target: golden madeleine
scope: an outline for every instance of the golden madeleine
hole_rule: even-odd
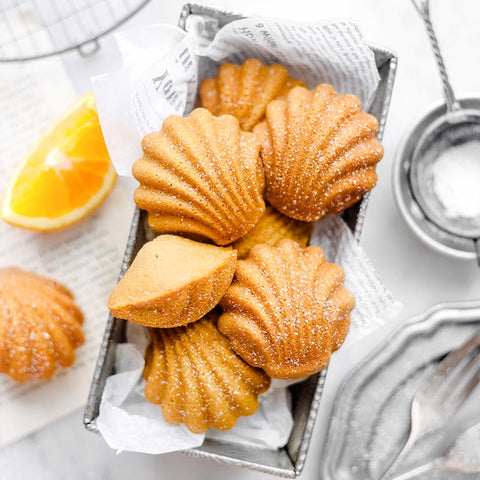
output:
[[[247,259],[238,261],[234,280],[221,302],[223,312],[218,321],[219,330],[230,339],[233,350],[252,366],[262,368],[271,377],[285,379],[299,378],[319,372],[328,365],[332,353],[342,345],[349,328],[351,311],[354,307],[354,297],[344,286],[344,272],[340,266],[327,262],[321,248],[312,246],[302,249],[292,240],[284,239],[274,247],[266,245],[258,245],[252,248]]]
[[[194,110],[188,117],[170,116],[164,121],[161,131],[147,134],[142,141],[144,156],[135,162],[132,169],[133,174],[140,184],[133,197],[138,206],[148,211],[148,221],[152,230],[161,233],[172,233],[209,239],[218,245],[227,245],[244,235],[255,225],[265,210],[263,197],[264,179],[263,167],[259,155],[259,142],[252,133],[241,131],[237,119],[228,115],[215,117],[206,109],[200,108]]]
[[[364,194],[375,186],[377,179],[375,166],[383,157],[383,147],[377,139],[378,122],[375,117],[362,111],[360,100],[354,95],[339,95],[331,85],[321,84],[312,91],[299,87],[292,89],[286,98],[270,102],[267,108],[265,121],[255,127],[254,132],[262,142],[261,153],[266,178],[265,197],[279,211],[294,219],[311,222],[318,220],[328,213],[339,213],[360,200]]]
[[[212,427],[222,430],[227,430],[233,427],[238,417],[252,415],[258,409],[258,395],[266,391],[270,385],[270,379],[262,370],[251,367],[233,352],[228,341],[218,330],[215,324],[215,315],[211,312],[203,319],[186,326],[169,329],[150,329],[151,343],[146,352],[144,375],[146,381],[145,394],[148,401],[161,406],[163,415],[166,421],[173,424],[184,423],[193,433],[201,433]]]
[[[270,205],[266,205],[265,212],[253,229],[249,231],[246,235],[233,243],[233,247],[237,250],[237,259],[243,259],[246,257],[253,246],[264,243],[268,245],[273,246],[282,239],[288,238],[297,242],[302,247],[306,247],[313,229],[313,223],[301,222],[288,217],[279,212]]]
[[[161,235],[142,246],[129,268],[113,290],[108,302],[108,307],[115,317],[132,321],[148,327],[174,327],[187,324],[199,319],[216,306],[232,281],[236,263],[236,251],[230,248],[225,248],[201,243],[185,238],[172,235]]]
[[[0,268],[0,372],[6,374],[16,381],[22,382],[30,379],[45,380],[50,379],[58,368],[71,366],[75,359],[75,349],[85,342],[82,330],[83,314],[74,302],[71,292],[58,282],[15,267]]]
[[[272,99],[284,97],[294,86],[306,86],[304,82],[290,77],[287,69],[283,65],[277,64],[266,66],[259,59],[249,58],[241,66],[227,63],[220,66],[217,77],[205,79],[200,86],[200,105],[211,111],[214,115],[229,114],[234,116],[239,120],[241,128],[246,131],[251,131],[254,126],[264,118],[267,105]]]

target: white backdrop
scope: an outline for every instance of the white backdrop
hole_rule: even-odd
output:
[[[440,98],[440,85],[423,28],[408,0],[297,0],[293,1],[225,0],[211,0],[207,2],[248,12],[302,20],[330,17],[350,17],[359,24],[367,41],[389,47],[399,54],[399,67],[384,139],[385,157],[378,167],[379,183],[371,197],[361,243],[387,286],[406,306],[396,324],[438,302],[454,300],[480,299],[480,270],[473,264],[443,256],[420,243],[402,220],[394,202],[391,186],[391,166],[397,146],[402,136],[416,118],[432,103]],[[0,451],[0,479],[7,480],[34,478],[38,480],[62,478],[80,480],[97,479],[136,480],[178,478],[252,480],[272,477],[254,472],[175,454],[158,457],[134,454],[117,455],[106,447],[102,439],[83,430],[82,412],[78,412],[15,444]],[[453,85],[459,94],[480,93],[480,58],[478,54],[480,2],[473,0],[458,1],[435,0],[432,13]],[[359,345],[337,354],[331,365],[325,393],[302,479],[318,480],[320,455],[326,425],[337,386],[346,372],[388,332],[385,328]],[[105,38],[100,53],[86,60],[74,52],[65,56],[64,60],[79,92],[90,91],[89,76],[114,67],[117,60],[111,51],[112,39]],[[183,0],[152,0],[150,4],[128,23],[139,25],[156,21],[176,24]]]

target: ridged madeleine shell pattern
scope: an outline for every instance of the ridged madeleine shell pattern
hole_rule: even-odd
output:
[[[265,209],[263,197],[264,181],[263,167],[259,155],[259,144],[253,134],[241,131],[237,119],[228,115],[214,117],[208,110],[200,108],[194,110],[188,117],[170,116],[164,122],[160,132],[147,134],[142,141],[144,156],[133,164],[133,174],[141,186],[135,191],[134,199],[138,206],[148,211],[150,227],[156,232],[181,234],[209,239],[219,245],[229,244],[244,235],[255,225]]]
[[[221,332],[228,337],[235,352],[251,365],[262,368],[271,377],[285,379],[300,378],[320,371],[328,365],[332,353],[342,345],[350,324],[350,313],[354,306],[354,297],[344,286],[344,272],[340,266],[327,262],[321,248],[312,245],[302,250],[293,240],[281,240],[275,247],[260,245],[253,247],[247,259],[238,262],[234,281],[220,303],[224,311],[217,324]]]
[[[205,79],[200,86],[200,105],[211,111],[214,115],[229,114],[234,116],[239,120],[241,128],[246,131],[250,131],[254,126],[264,118],[267,105],[272,99],[284,97],[294,86],[307,86],[304,82],[290,77],[287,70],[283,65],[277,64],[266,66],[258,59],[249,58],[240,66],[229,63],[221,65],[218,71],[217,77]]]
[[[182,326],[200,319],[217,305],[232,281],[236,265],[236,251],[231,248],[224,248],[213,245],[201,243],[175,235],[161,235],[142,246],[128,270],[115,287],[108,301],[108,307],[115,317],[132,321],[148,327],[164,328]]]
[[[243,237],[234,242],[233,246],[237,251],[237,259],[245,259],[253,246],[264,243],[268,245],[273,246],[282,239],[288,238],[297,242],[302,247],[306,247],[313,229],[313,223],[301,222],[288,217],[279,212],[270,205],[266,205],[266,210],[254,228]]]
[[[184,423],[193,433],[201,433],[212,427],[222,430],[227,430],[233,427],[238,417],[252,415],[258,409],[258,395],[266,391],[270,385],[270,379],[262,370],[251,367],[233,352],[228,341],[218,330],[215,324],[215,316],[212,312],[203,319],[184,327],[169,329],[150,329],[151,343],[147,350],[144,377],[146,381],[145,394],[148,401],[161,405],[163,415],[166,421],[173,424]]]
[[[360,100],[354,95],[338,95],[332,85],[321,84],[312,91],[299,87],[292,89],[285,100],[275,100],[268,105],[265,121],[255,127],[254,131],[262,143],[261,154],[265,170],[266,184],[265,197],[273,206],[286,215],[301,221],[315,221],[329,213],[339,213],[355,203],[376,184],[377,176],[375,166],[383,157],[383,147],[376,138],[379,123],[375,117],[362,111]]]
[[[82,311],[74,304],[72,295],[68,289],[59,283],[36,274],[14,267],[0,268],[0,372],[6,374],[16,381],[22,382],[31,379],[46,380],[52,377],[58,367],[67,367],[73,364],[75,357],[75,349],[84,343],[84,338],[81,326],[83,319]]]

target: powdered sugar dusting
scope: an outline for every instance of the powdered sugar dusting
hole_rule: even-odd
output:
[[[145,378],[146,382],[145,395],[148,400],[161,405],[163,415],[169,423],[185,423],[193,433],[202,433],[212,426],[223,431],[231,428],[239,416],[252,415],[258,407],[257,396],[268,389],[271,380],[261,370],[251,367],[241,360],[232,350],[227,339],[218,332],[215,323],[215,315],[210,314],[205,318],[188,326],[171,329],[155,329],[150,331],[152,342],[146,356]]]
[[[214,117],[207,109],[196,109],[187,119],[177,116],[169,117],[164,123],[161,132],[147,135],[143,141],[144,157],[136,161],[132,172],[141,185],[135,192],[135,201],[139,207],[149,211],[149,226],[159,233],[180,233],[211,240],[219,245],[226,245],[241,237],[253,227],[265,209],[263,198],[264,177],[259,156],[259,146],[253,134],[241,131],[237,120],[230,116]]]
[[[38,275],[15,268],[1,268],[0,273],[0,372],[5,373],[18,382],[33,379],[49,379],[57,368],[70,366],[74,360],[74,349],[83,344],[83,334],[81,328],[83,317],[80,311],[73,302],[71,294],[62,286]]]
[[[282,240],[274,247],[258,245],[252,249],[246,260],[239,261],[233,283],[221,303],[224,313],[219,320],[219,328],[230,340],[235,351],[250,364],[263,368],[271,377],[288,379],[303,377],[317,372],[326,367],[332,354],[343,342],[348,330],[350,312],[354,305],[353,296],[343,287],[344,273],[339,266],[327,263],[321,249],[314,246],[301,250],[293,240]]]
[[[480,142],[476,141],[472,141],[448,149],[441,154],[435,161],[432,166],[433,188],[436,195],[442,204],[445,210],[445,214],[450,218],[456,218],[460,217],[469,218],[473,218],[480,217]]]
[[[353,95],[339,96],[331,85],[321,84],[311,92],[301,87],[294,88],[288,95],[287,99],[274,101],[274,107],[267,109],[267,136],[263,125],[254,129],[263,142],[261,153],[265,171],[267,200],[283,213],[298,220],[307,221],[316,221],[328,213],[339,213],[355,203],[376,184],[375,164],[383,157],[383,148],[375,137],[379,125],[374,117],[362,112],[359,100]]]

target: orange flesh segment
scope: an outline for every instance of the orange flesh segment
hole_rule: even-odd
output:
[[[4,219],[20,226],[37,229],[37,225],[30,223],[30,219],[44,218],[44,222],[38,225],[38,230],[50,230],[49,221],[52,220],[52,229],[66,226],[93,211],[103,200],[111,189],[116,178],[103,137],[95,105],[93,94],[87,94],[80,99],[67,116],[60,120],[40,141],[22,166],[9,190],[9,197],[4,200],[7,205],[3,207]],[[26,218],[25,225],[21,224],[21,217]],[[65,217],[64,224],[61,217]]]

